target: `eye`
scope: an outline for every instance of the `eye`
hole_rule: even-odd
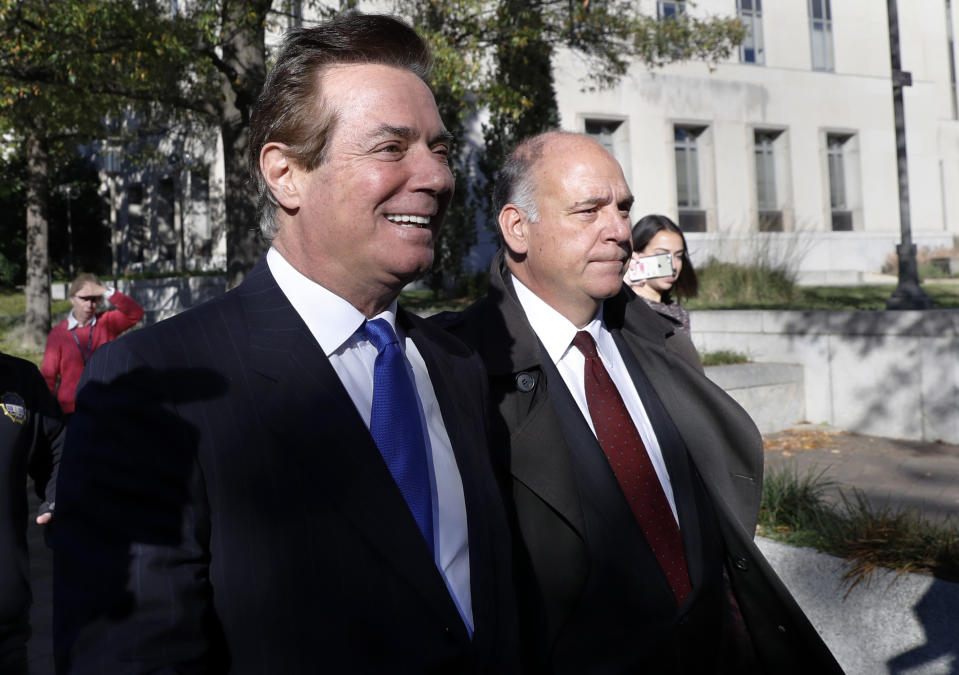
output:
[[[449,163],[449,157],[451,153],[450,146],[444,143],[442,144],[437,144],[432,148],[432,152],[436,155],[445,163]]]
[[[392,155],[400,155],[405,151],[405,147],[400,142],[394,141],[390,141],[378,146],[374,151],[379,154]]]

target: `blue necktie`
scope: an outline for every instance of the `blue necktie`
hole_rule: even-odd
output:
[[[365,331],[369,341],[379,350],[374,365],[373,393],[370,431],[431,552],[434,551],[432,504],[426,445],[422,426],[420,401],[405,356],[400,348],[397,337],[389,323],[382,318],[365,322]]]

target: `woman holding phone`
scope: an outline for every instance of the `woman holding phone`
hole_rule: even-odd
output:
[[[633,253],[625,279],[626,284],[655,311],[664,316],[676,325],[677,334],[682,334],[685,349],[690,357],[695,354],[695,365],[702,369],[701,363],[689,336],[690,326],[689,312],[679,303],[679,298],[696,297],[698,290],[698,283],[694,267],[688,258],[685,238],[679,226],[666,216],[653,214],[645,216],[635,223],[631,231],[632,237]]]

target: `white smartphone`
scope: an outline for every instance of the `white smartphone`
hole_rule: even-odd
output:
[[[635,282],[647,279],[669,277],[674,275],[674,270],[672,262],[672,255],[668,253],[664,253],[650,256],[636,257],[632,258],[629,265],[629,281]]]

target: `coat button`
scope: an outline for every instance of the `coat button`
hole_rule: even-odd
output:
[[[535,378],[529,372],[521,372],[515,377],[516,386],[519,391],[526,393],[532,391],[535,385]]]
[[[742,556],[736,556],[734,559],[734,566],[738,569],[742,571],[746,571],[749,567],[748,562],[746,558]]]

